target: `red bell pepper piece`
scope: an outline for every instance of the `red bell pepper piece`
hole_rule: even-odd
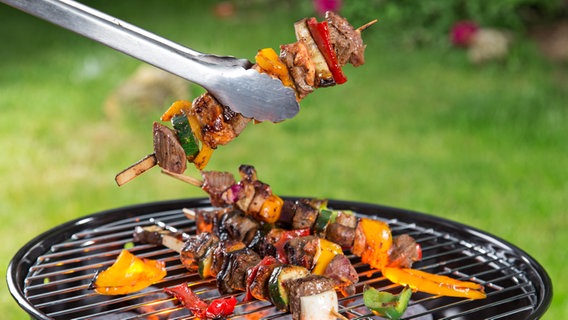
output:
[[[307,20],[307,25],[310,32],[320,51],[324,57],[336,83],[339,84],[345,83],[347,79],[342,70],[337,58],[335,51],[331,42],[329,30],[328,26],[327,21],[323,21],[318,23],[316,19],[313,17]]]
[[[164,288],[165,292],[174,296],[188,309],[198,318],[203,319],[214,319],[229,317],[233,312],[237,302],[236,298],[232,296],[228,298],[221,298],[213,300],[210,304],[208,304],[197,296],[185,282],[175,287],[169,288]]]

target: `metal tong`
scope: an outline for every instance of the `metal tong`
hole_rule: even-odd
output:
[[[252,63],[246,59],[238,59],[234,57],[205,54],[183,46],[72,0],[0,0],[4,3],[108,46],[112,48],[204,87],[222,104],[247,117],[262,121],[279,122],[295,116],[300,109],[293,89],[284,86],[281,81],[251,69]]]

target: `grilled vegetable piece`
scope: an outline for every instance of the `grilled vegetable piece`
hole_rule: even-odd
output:
[[[268,285],[270,300],[277,309],[284,311],[288,311],[289,305],[289,300],[288,291],[286,287],[286,281],[305,277],[309,274],[309,270],[303,267],[291,265],[283,265],[276,268],[272,273],[271,277],[269,278]]]
[[[333,44],[331,42],[327,21],[318,22],[314,17],[307,19],[307,26],[319,50],[322,54],[326,62],[336,84],[344,84],[347,80],[340,66],[335,52],[333,48]]]
[[[296,36],[299,42],[304,42],[310,57],[314,64],[315,70],[315,81],[314,85],[316,88],[323,87],[332,86],[336,84],[325,59],[318,47],[311,34],[307,24],[307,19],[303,19],[296,22],[294,25]]]
[[[334,257],[338,255],[343,255],[343,252],[340,246],[337,244],[322,238],[318,238],[317,250],[314,256],[314,265],[312,269],[312,274],[323,275],[325,272],[327,267]]]
[[[94,289],[97,293],[105,295],[123,295],[141,290],[163,279],[166,275],[165,263],[162,261],[138,258],[127,250],[122,250],[113,264],[108,268],[96,274],[94,279],[90,287]]]
[[[236,298],[233,296],[226,298],[215,299],[208,304],[193,292],[187,283],[183,283],[179,285],[171,288],[165,288],[164,291],[176,297],[178,301],[193,313],[197,317],[201,319],[224,319],[232,314],[237,302]]]
[[[412,289],[436,295],[459,297],[474,299],[481,299],[485,298],[484,287],[480,284],[472,282],[458,280],[445,276],[433,274],[414,269],[404,268],[387,267],[382,270],[383,275],[392,282],[408,286]]]
[[[372,287],[365,285],[363,292],[364,305],[371,310],[375,314],[382,317],[393,320],[397,320],[401,318],[408,306],[408,304],[412,295],[412,289],[409,287],[404,287],[400,293],[396,295],[385,291],[380,291]]]
[[[362,262],[368,264],[373,268],[381,270],[388,264],[389,260],[388,252],[392,245],[392,237],[390,229],[385,222],[367,218],[361,218],[357,226],[355,236],[352,252],[356,255],[360,256]]]
[[[172,124],[181,145],[185,152],[187,159],[191,162],[196,157],[199,152],[199,147],[198,142],[195,137],[191,129],[187,116],[184,114],[174,116],[171,120]]]
[[[284,85],[292,88],[296,88],[291,78],[288,70],[286,65],[281,61],[277,53],[271,48],[265,48],[260,50],[259,50],[255,58],[256,63],[260,70],[260,72],[264,72],[272,75],[276,77],[281,80]]]

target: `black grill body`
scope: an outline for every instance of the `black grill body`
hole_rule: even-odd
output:
[[[214,279],[201,279],[196,273],[188,272],[179,261],[177,253],[162,246],[135,244],[129,250],[140,257],[164,260],[169,272],[164,280],[140,292],[122,296],[102,296],[89,289],[89,284],[97,271],[112,264],[119,252],[133,241],[132,234],[134,227],[152,224],[151,219],[158,220],[190,234],[195,232],[195,224],[183,215],[182,208],[210,208],[209,200],[203,198],[178,200],[145,204],[114,209],[90,215],[61,225],[38,236],[18,251],[9,265],[7,279],[10,292],[22,308],[34,319],[131,319],[152,317],[156,319],[180,319],[191,318],[191,313],[178,304],[176,300],[163,292],[163,288],[185,282],[191,282],[193,290],[204,299],[219,298]],[[329,208],[351,210],[358,215],[386,221],[390,226],[394,235],[406,233],[414,237],[422,247],[424,259],[414,264],[413,268],[461,279],[479,282],[485,286],[487,298],[482,300],[441,297],[415,292],[403,319],[539,319],[546,311],[552,298],[552,285],[549,277],[540,264],[522,250],[507,242],[484,232],[458,223],[422,213],[371,204],[330,200]],[[340,313],[350,319],[376,319],[362,303],[362,290],[364,285],[371,285],[377,289],[398,292],[400,287],[389,282],[378,272],[361,263],[358,257],[346,252],[359,274],[360,281],[355,295],[339,299]],[[290,315],[278,311],[267,302],[254,301],[237,304],[233,319],[290,319]]]

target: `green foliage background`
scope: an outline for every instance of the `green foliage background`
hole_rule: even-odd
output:
[[[502,22],[511,28],[523,20],[502,15],[529,1],[418,1],[344,1],[344,15],[361,24],[375,17],[381,21],[363,34],[367,44],[367,64],[360,68],[345,68],[349,80],[345,85],[319,90],[305,99],[298,117],[276,125],[264,123],[249,127],[236,141],[218,150],[208,169],[235,172],[241,162],[256,165],[261,179],[270,184],[275,192],[282,195],[320,197],[384,204],[432,214],[479,228],[513,243],[535,257],[548,271],[554,283],[554,301],[545,319],[568,319],[568,256],[562,245],[568,242],[568,142],[568,89],[568,67],[543,60],[532,43],[520,36],[507,60],[482,66],[469,65],[464,51],[451,49],[447,42],[447,29],[456,19],[471,18]],[[204,197],[203,191],[166,177],[155,170],[118,189],[113,175],[151,151],[151,125],[168,105],[139,113],[125,106],[123,119],[107,119],[101,109],[107,96],[139,66],[140,62],[0,4],[0,178],[0,214],[3,220],[0,229],[2,274],[16,251],[32,238],[64,222],[114,207],[185,197]],[[212,13],[212,2],[154,1],[124,0],[117,2],[89,0],[88,4],[173,40],[205,52],[234,55],[252,59],[258,49],[294,41],[292,22],[313,13],[309,2],[248,1],[238,6],[235,17],[221,20]],[[0,285],[0,307],[6,319],[27,319],[4,285]],[[558,2],[538,0],[543,12],[554,9]],[[458,4],[476,14],[465,15]],[[188,86],[195,96],[200,88]]]

